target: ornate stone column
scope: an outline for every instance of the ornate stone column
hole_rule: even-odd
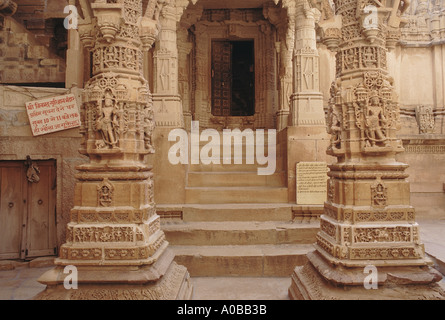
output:
[[[145,16],[143,12],[142,0],[130,0],[106,1],[102,0],[93,2],[81,1],[85,19],[79,23],[80,38],[86,48],[92,51],[92,77],[85,86],[81,110],[82,124],[80,131],[83,137],[80,152],[90,157],[89,163],[79,166],[74,197],[75,204],[66,230],[66,242],[60,249],[60,255],[56,262],[57,267],[42,276],[38,281],[47,285],[47,289],[39,295],[37,299],[87,299],[91,300],[140,299],[188,299],[192,293],[187,270],[173,262],[174,254],[170,252],[156,212],[153,190],[154,186],[152,168],[146,165],[143,157],[152,152],[153,105],[147,80],[143,76],[143,49],[149,49],[157,36],[157,13],[160,9],[159,2],[149,1]],[[78,273],[78,289],[67,290],[64,286],[65,266],[76,266]]]
[[[292,93],[290,97],[290,111],[287,124],[278,136],[279,143],[286,145],[287,153],[287,169],[288,175],[287,180],[289,201],[298,203],[296,192],[297,174],[296,169],[297,163],[310,161],[317,162],[326,161],[326,156],[319,152],[324,146],[328,138],[325,126],[325,114],[323,106],[323,96],[320,90],[319,57],[316,40],[316,24],[321,12],[313,6],[313,2],[306,0],[283,0],[283,8],[287,9],[288,15],[294,16],[289,21],[294,28],[288,32],[289,37],[294,39],[292,50]],[[310,205],[320,205],[315,201]],[[292,30],[295,34],[292,38]]]
[[[263,11],[264,17],[270,21],[277,29],[277,41],[275,44],[275,49],[277,54],[279,79],[278,90],[278,110],[276,114],[277,124],[277,130],[280,131],[284,129],[289,125],[290,105],[290,98],[293,93],[293,56],[295,44],[295,33],[296,7],[294,2],[287,2],[283,8],[270,2],[264,4]]]
[[[331,89],[328,128],[332,138],[328,153],[338,158],[336,163],[330,166],[328,189],[328,199],[325,204],[314,252],[307,255],[309,263],[295,269],[289,291],[290,296],[296,299],[445,299],[445,294],[436,283],[442,276],[431,267],[419,238],[419,227],[415,220],[415,210],[410,204],[410,190],[405,171],[408,165],[395,161],[396,154],[403,151],[402,143],[395,135],[400,126],[399,107],[392,80],[387,71],[387,36],[393,38],[399,27],[398,8],[376,7],[377,1],[335,0],[336,14],[342,18],[341,36],[337,53],[337,75]],[[337,32],[327,33],[332,38]]]
[[[196,24],[193,31],[195,36],[195,65],[194,69],[195,77],[194,81],[195,83],[194,101],[195,105],[195,120],[199,121],[202,128],[207,128],[210,126],[211,110],[209,106],[210,97],[207,91],[208,79],[208,68],[211,58],[208,53],[209,47],[209,30],[208,26],[201,24]]]
[[[179,23],[178,21],[177,39],[179,71],[178,83],[179,87],[178,91],[181,97],[185,130],[190,131],[193,118],[192,102],[193,90],[193,50],[193,41],[190,41],[189,29],[201,18],[203,12],[203,8],[199,6],[195,6],[194,8],[186,8],[189,2],[180,4],[177,1],[176,6],[178,13]]]
[[[294,126],[319,125],[325,125],[325,117],[323,107],[323,98],[320,91],[319,70],[319,57],[316,45],[316,40],[315,23],[319,18],[320,14],[319,10],[310,6],[308,0],[297,2],[296,18],[295,19],[296,25],[294,57],[294,82],[293,94],[291,97],[291,114],[290,125]]]
[[[182,40],[178,42],[179,66],[178,70],[179,74],[178,79],[179,92],[182,102],[183,115],[184,121],[184,125],[187,131],[191,130],[192,115],[190,102],[191,92],[190,77],[189,79],[191,69],[189,63],[189,56],[191,52],[193,45],[191,42],[187,41],[187,29],[181,29],[178,33],[178,37]]]
[[[167,1],[163,0],[164,5],[159,13],[159,22],[161,26],[159,37],[159,41],[157,41],[154,53],[154,68],[155,76],[153,97],[157,126],[168,127],[183,127],[184,123],[181,98],[179,94],[179,79],[177,33],[177,29],[178,19],[176,9],[176,4],[172,1]]]
[[[203,12],[203,7],[199,5],[196,0],[193,4],[193,7],[189,6],[193,3],[188,0],[176,1],[176,6],[178,23],[177,34],[178,60],[179,66],[178,89],[182,104],[184,123],[185,129],[189,132],[191,129],[191,125],[194,115],[194,106],[193,102],[196,98],[194,95],[196,83],[193,73],[195,72],[194,63],[194,45],[190,29],[195,23],[201,19]]]

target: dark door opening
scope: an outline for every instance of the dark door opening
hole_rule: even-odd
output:
[[[255,75],[254,52],[254,41],[223,41],[217,40],[212,42],[212,114],[215,116],[253,116],[255,113]]]

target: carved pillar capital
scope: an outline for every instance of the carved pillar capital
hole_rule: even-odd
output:
[[[159,24],[154,20],[150,18],[144,17],[141,19],[140,30],[140,38],[142,42],[144,52],[145,51],[149,51],[152,47],[156,40],[159,34]]]
[[[316,42],[316,36],[315,27],[320,15],[320,13],[318,9],[310,7],[310,5],[306,2],[301,2],[297,7],[295,14],[295,51],[297,52],[302,49],[310,48],[317,51]]]

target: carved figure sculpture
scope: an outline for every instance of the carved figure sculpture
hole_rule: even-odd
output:
[[[335,149],[339,148],[339,146],[341,139],[341,116],[337,108],[334,106],[331,111],[330,113],[330,117],[329,122],[330,123],[329,132],[327,132],[331,134],[331,149]]]
[[[385,134],[383,129],[387,122],[386,118],[384,115],[382,106],[380,104],[380,100],[379,96],[375,94],[369,99],[369,104],[366,109],[365,119],[367,140],[367,145],[369,142],[371,146],[376,146],[376,142],[383,142],[387,145],[387,138]]]
[[[386,188],[385,187],[382,183],[380,183],[370,189],[372,189],[372,197],[373,205],[376,206],[385,206],[387,202]]]
[[[119,139],[118,136],[118,130],[119,124],[117,119],[116,108],[116,100],[112,94],[111,90],[107,90],[102,101],[100,102],[98,118],[96,121],[96,126],[97,130],[101,132],[105,144],[114,148],[117,144]]]
[[[145,108],[144,123],[144,136],[145,146],[149,153],[153,153],[156,151],[155,150],[153,146],[152,138],[153,132],[155,128],[154,113],[152,109],[148,108],[146,110]]]

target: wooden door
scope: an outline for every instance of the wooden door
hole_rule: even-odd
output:
[[[28,177],[30,171],[25,161],[6,161],[0,162],[0,259],[23,259],[56,254],[56,168],[55,161],[36,161],[32,162],[37,169],[33,178]]]
[[[255,113],[255,82],[254,41],[226,41],[218,40],[212,42],[212,116],[231,116],[253,116]]]
[[[212,46],[212,114],[215,116],[230,116],[231,107],[232,87],[231,79],[232,71],[231,57],[232,55],[232,44],[227,41],[213,41]]]
[[[56,183],[55,166],[53,161],[40,161],[36,163],[40,171],[38,182],[27,182],[28,213],[27,217],[26,258],[34,257],[46,256],[55,254],[56,249],[56,226],[55,222],[56,212]]]
[[[21,247],[23,232],[23,217],[24,201],[23,178],[23,164],[12,162],[6,162],[1,164],[0,169],[0,259],[16,259],[21,258]]]

